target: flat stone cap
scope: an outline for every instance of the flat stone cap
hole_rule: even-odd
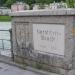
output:
[[[28,10],[15,12],[10,13],[10,16],[44,16],[57,15],[75,15],[75,9],[67,8],[69,9],[53,9],[55,10],[51,9],[47,10],[48,9],[42,10]]]

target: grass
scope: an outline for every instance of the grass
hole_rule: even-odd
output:
[[[2,22],[11,21],[11,17],[9,16],[4,16],[0,15],[0,21]]]

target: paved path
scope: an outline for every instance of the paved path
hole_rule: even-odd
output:
[[[17,67],[13,66],[3,63],[0,62],[0,75],[58,75],[60,74],[50,73],[45,73],[47,72],[42,73],[42,71],[38,72],[39,71],[34,71],[32,72],[31,70],[29,71],[21,69]],[[30,69],[31,69],[31,68],[30,67]],[[36,69],[35,68],[35,70],[36,70]],[[40,72],[41,72],[41,73],[40,74]]]
[[[25,70],[23,70],[19,68],[13,66],[7,65],[9,64],[0,63],[0,75],[40,75],[33,72]]]

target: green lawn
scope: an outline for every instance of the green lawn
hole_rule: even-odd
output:
[[[7,21],[11,21],[11,17],[9,16],[2,16],[1,14],[0,19],[0,21],[5,21],[3,22]]]

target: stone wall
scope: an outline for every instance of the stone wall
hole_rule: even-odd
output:
[[[74,35],[73,33],[75,32],[72,32],[74,27],[74,19],[75,13],[74,15],[75,10],[71,9],[73,10],[55,10],[49,11],[45,10],[31,11],[30,10],[28,11],[13,13],[11,13],[12,19],[12,27],[13,39],[13,43],[14,59],[15,61],[20,63],[29,65],[40,69],[44,69],[48,71],[59,73],[62,72],[59,70],[64,69],[61,71],[66,70],[71,70],[72,68],[75,64],[74,60],[75,56],[74,51],[75,53],[74,47],[75,43],[74,45]],[[64,44],[65,46],[64,55],[52,54],[40,53],[35,50],[34,47],[33,40],[34,42],[33,35],[33,24],[47,24],[64,25],[65,27],[65,44]],[[57,43],[58,45],[58,42]]]

